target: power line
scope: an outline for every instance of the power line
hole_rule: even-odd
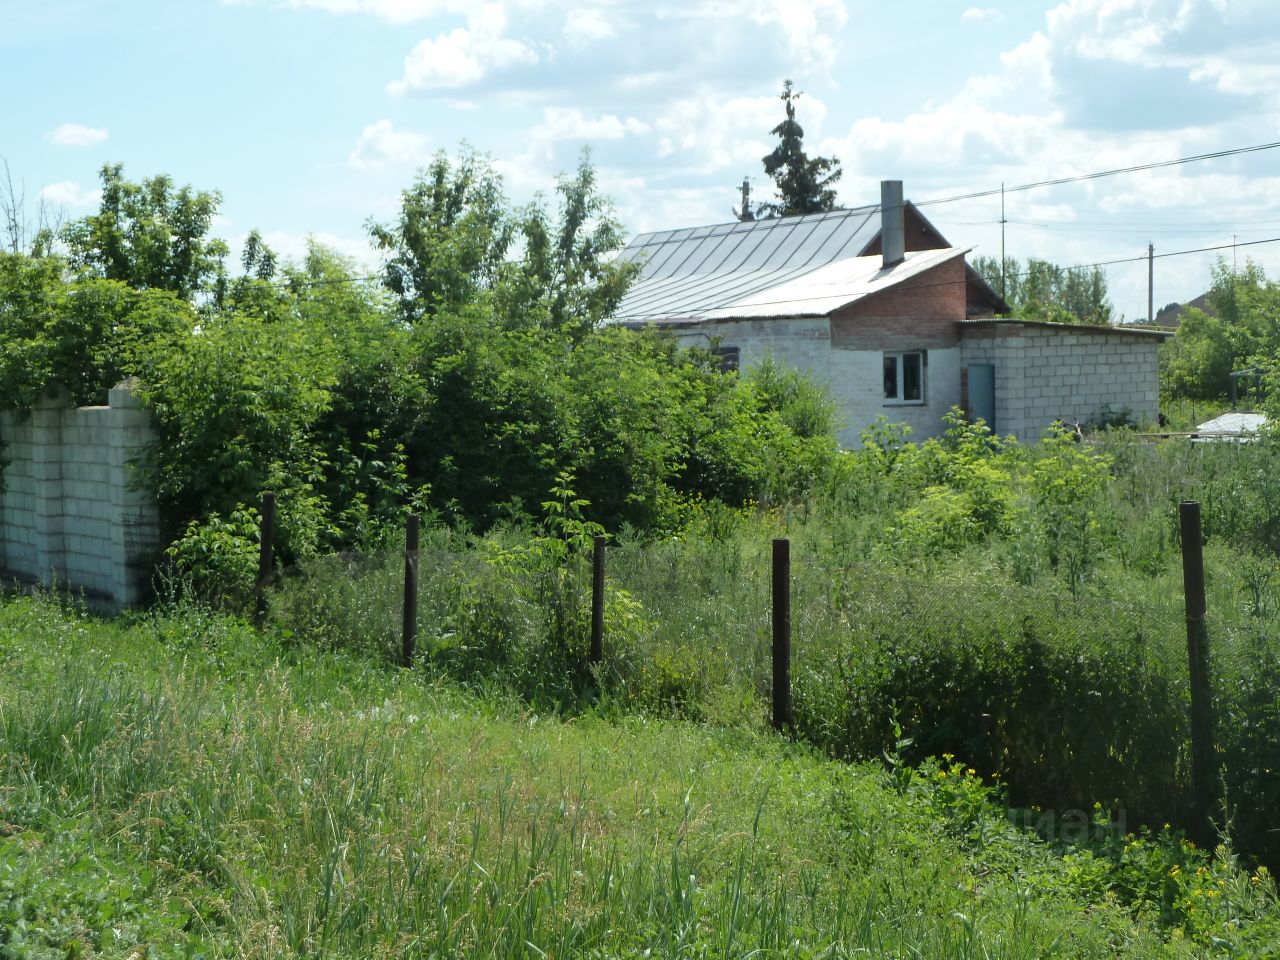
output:
[[[842,287],[833,287],[821,294],[801,297],[787,297],[779,300],[755,301],[743,305],[743,309],[748,309],[792,303],[802,303],[864,292],[864,288]],[[1280,242],[1280,236],[1268,239],[1154,254],[1155,259],[1183,256],[1230,249],[1238,247]],[[1138,262],[1147,262],[1148,256],[1144,254],[1139,256],[1069,266],[1063,268],[1066,272]],[[967,283],[968,279],[962,279],[913,284],[912,289],[919,289]],[[1029,275],[1029,270],[1011,274],[1012,277],[1020,277]],[[733,309],[729,307],[715,309]]]
[[[1280,242],[1280,236],[1267,239],[1241,242],[1154,254],[1154,259],[1159,259],[1232,249],[1250,246]],[[1093,268],[1149,260],[1147,255],[1124,258],[1088,264],[1081,264],[1066,268],[1068,270]]]
[[[1241,229],[1232,224],[1218,224],[1211,228],[1162,225],[1130,225],[1118,224],[1102,226],[1085,223],[1063,222],[1041,222],[1010,218],[1007,222],[1053,232],[1058,230],[1118,234],[1158,234],[1173,235],[1196,234],[1223,234],[1227,231],[1234,229],[1236,233],[1264,233],[1272,231],[1280,225],[1273,221],[1268,225],[1245,229]]]
[[[995,196],[1007,193],[1022,192],[1038,188],[1099,179],[1124,174],[1164,168],[1190,163],[1258,152],[1280,148],[1280,141],[1263,144],[1230,149],[1176,159],[1129,166],[1073,176],[1045,180],[1009,187],[1003,187],[954,196],[915,202],[918,207]]]
[[[1039,188],[1100,179],[1124,174],[1171,167],[1197,162],[1271,150],[1280,148],[1280,141],[1235,148],[1169,160],[1153,162],[1065,177],[1049,179],[1013,186],[1005,186],[952,196],[910,202],[917,207],[930,206],[996,196],[1008,193],[1023,192]],[[879,203],[831,212],[810,223],[840,221],[856,215],[868,218],[881,210]],[[706,239],[718,234],[708,233],[697,237],[677,236],[645,244],[650,248],[685,242],[692,239]],[[753,227],[749,224],[731,232],[736,234],[750,231]],[[789,226],[800,226],[800,217],[780,219],[793,221]],[[709,230],[715,227],[741,223],[735,220],[732,224],[718,224],[698,229]],[[771,218],[752,223],[768,223]],[[653,231],[658,233],[683,231]]]
[[[1147,233],[1186,234],[1202,234],[1223,233],[1231,229],[1238,233],[1264,233],[1280,228],[1280,224],[1274,217],[1266,220],[1217,222],[1211,227],[1203,227],[1204,221],[1198,221],[1193,225],[1176,222],[1150,223],[1139,223],[1135,221],[1093,221],[1085,220],[1035,221],[1009,217],[1005,222],[1050,231],[1058,230],[1122,234]],[[950,226],[976,226],[999,225],[1002,221],[993,219],[972,221],[950,221]],[[1240,226],[1251,223],[1259,225],[1250,227]]]
[[[1072,183],[1090,181],[1125,174],[1165,168],[1191,163],[1259,152],[1280,148],[1280,141],[1213,152],[1186,157],[1033,182],[1009,187],[1005,186],[953,196],[913,202],[917,207],[964,201]],[[868,218],[881,209],[879,204],[847,209],[823,218],[824,222],[831,220],[842,220],[856,215]],[[380,274],[300,282],[294,286],[316,286],[338,283],[380,279]],[[1280,238],[1275,238],[1167,254],[1157,254],[1156,258],[1275,242]],[[1091,267],[1145,260],[1146,256],[1075,266],[1066,269],[1087,269]],[[645,246],[653,246],[684,242],[692,237],[672,238]],[[1037,227],[1041,224],[1026,223]]]

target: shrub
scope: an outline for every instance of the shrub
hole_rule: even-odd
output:
[[[1056,598],[1043,592],[979,591],[936,578],[898,579],[867,582],[844,614],[857,633],[828,635],[807,646],[796,667],[797,723],[806,737],[847,758],[877,756],[894,745],[896,724],[912,738],[907,756],[912,762],[949,753],[983,773],[1008,783],[1012,801],[1062,809],[1087,807],[1097,800],[1127,809],[1136,822],[1177,818],[1185,810],[1180,754],[1188,732],[1183,696],[1185,682],[1139,615]]]

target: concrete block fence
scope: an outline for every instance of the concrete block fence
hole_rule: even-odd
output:
[[[5,465],[0,477],[0,575],[6,578],[68,588],[99,609],[116,610],[135,605],[145,598],[159,542],[159,514],[154,500],[135,486],[131,464],[155,438],[151,418],[135,394],[132,383],[125,382],[110,390],[108,405],[72,408],[63,389],[53,389],[30,411],[0,411],[0,438]]]

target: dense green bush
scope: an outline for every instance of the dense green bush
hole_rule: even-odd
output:
[[[855,629],[811,639],[797,654],[797,720],[803,735],[842,757],[876,756],[893,745],[895,724],[910,734],[910,761],[951,754],[990,777],[1007,782],[1013,801],[1061,810],[1087,808],[1095,801],[1126,810],[1138,823],[1177,820],[1185,814],[1182,751],[1187,736],[1185,667],[1170,659],[1169,625],[1106,603],[1075,601],[1046,592],[993,589],[935,578],[889,578],[864,569],[860,589],[844,611]]]

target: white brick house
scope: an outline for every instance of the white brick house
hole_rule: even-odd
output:
[[[808,372],[828,385],[843,414],[842,444],[856,448],[862,432],[880,416],[910,425],[916,439],[939,434],[943,415],[954,406],[985,420],[998,432],[1031,441],[1056,419],[1085,422],[1124,415],[1134,422],[1154,422],[1158,416],[1157,350],[1165,332],[1123,327],[1093,327],[995,319],[1009,307],[966,262],[966,249],[951,247],[913,205],[903,202],[900,182],[883,183],[881,205],[808,216],[733,223],[641,235],[620,254],[622,260],[642,263],[640,275],[614,316],[631,327],[656,326],[672,333],[682,344],[716,349],[730,366],[750,367],[769,355]]]

